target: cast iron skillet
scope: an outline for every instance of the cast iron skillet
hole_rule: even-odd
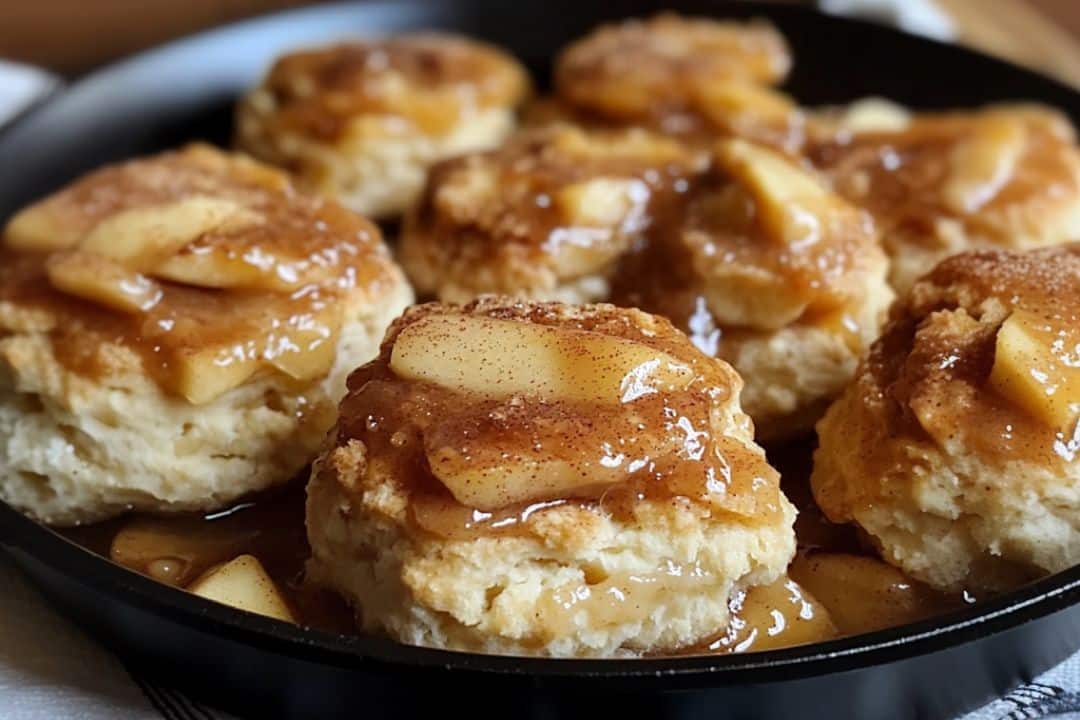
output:
[[[130,664],[205,701],[248,716],[403,716],[464,711],[474,715],[560,717],[608,714],[732,717],[947,717],[991,699],[1056,663],[1080,646],[1080,566],[996,599],[926,622],[817,645],[745,655],[642,660],[560,661],[471,655],[408,647],[374,637],[343,637],[307,630],[206,602],[117,567],[77,547],[0,503],[0,540],[21,567],[65,613],[118,650]],[[500,43],[524,59],[543,82],[553,51],[603,20],[657,11],[661,3],[647,1],[588,3],[578,0],[456,0],[452,2],[376,2],[318,7],[276,15],[185,39],[92,74],[38,108],[0,138],[0,221],[17,207],[104,162],[165,148],[195,137],[228,142],[231,103],[284,48],[333,39],[349,33],[375,33],[413,28],[448,28]],[[965,106],[1006,99],[1032,99],[1056,105],[1080,122],[1080,96],[1052,81],[980,55],[873,26],[825,17],[800,8],[684,0],[662,4],[686,12],[741,17],[767,15],[780,27],[794,48],[796,63],[788,88],[805,103],[834,103],[878,93],[918,107]]]

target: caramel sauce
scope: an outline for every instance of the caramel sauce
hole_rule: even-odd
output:
[[[787,576],[769,585],[737,591],[730,600],[730,626],[699,644],[680,650],[679,655],[761,651],[826,640],[915,621],[962,606],[965,600],[935,593],[877,559],[850,526],[831,525],[815,509],[805,480],[813,446],[802,441],[770,451],[772,462],[784,471],[784,491],[801,511],[796,530],[800,551]],[[255,556],[267,570],[300,625],[345,634],[358,632],[351,611],[339,597],[303,583],[303,568],[309,552],[304,525],[304,480],[302,476],[289,486],[248,498],[229,509],[208,515],[188,513],[171,516],[134,515],[94,525],[60,530],[64,536],[100,555],[158,581],[179,587],[188,587],[204,572],[243,553]],[[708,586],[710,578],[699,569],[671,564],[651,573],[590,578],[588,586],[551,591],[538,600],[538,612],[546,613],[556,628],[560,617],[569,622],[572,612],[584,609],[599,623],[627,621],[654,604],[651,598],[663,592],[694,593]],[[437,534],[519,532],[530,515],[569,501],[553,501],[491,514],[490,519],[442,497],[428,496],[414,502],[413,513],[434,513],[422,522],[442,525],[431,530]]]
[[[829,198],[826,206],[788,207],[789,211],[806,219],[806,240],[792,244],[782,241],[765,224],[765,210],[739,179],[716,168],[675,203],[668,204],[643,241],[622,257],[612,279],[611,302],[621,306],[636,307],[668,318],[706,354],[724,357],[724,345],[737,346],[742,339],[759,336],[760,330],[749,315],[740,322],[724,322],[710,306],[711,284],[722,290],[732,284],[730,268],[748,268],[763,286],[743,292],[748,296],[781,292],[803,308],[791,324],[823,327],[843,338],[850,347],[862,348],[861,329],[852,315],[852,301],[856,291],[851,278],[863,268],[867,253],[876,252],[876,237],[872,221],[853,207],[845,207],[840,198]]]
[[[867,358],[870,379],[885,419],[880,431],[885,436],[900,434],[931,439],[938,444],[963,443],[984,461],[1004,466],[1022,460],[1043,466],[1073,462],[1080,445],[1071,429],[1053,428],[996,392],[989,379],[995,361],[996,341],[1003,320],[1016,308],[1046,318],[1046,327],[1058,329],[1046,337],[1048,358],[1053,359],[1053,341],[1061,339],[1065,362],[1073,362],[1065,346],[1077,347],[1074,329],[1080,322],[1074,309],[1080,305],[1075,280],[1080,271],[1080,254],[1071,246],[1019,253],[984,251],[945,261],[925,278]],[[871,463],[892,463],[891,457],[876,458],[877,443],[866,444]],[[1032,366],[1030,372],[1050,372],[1053,368]]]
[[[264,364],[306,381],[306,364],[317,361],[321,370],[331,360],[341,316],[341,298],[359,290],[373,295],[390,277],[391,266],[377,228],[337,204],[296,194],[283,174],[201,146],[98,170],[19,215],[42,217],[71,235],[63,241],[74,246],[96,227],[128,210],[162,208],[195,196],[224,199],[243,209],[242,221],[203,231],[165,259],[152,250],[117,259],[91,254],[90,258],[146,281],[157,293],[133,312],[118,311],[104,301],[57,289],[51,264],[76,252],[63,247],[50,251],[33,249],[34,237],[0,247],[0,307],[5,307],[0,332],[31,329],[49,334],[57,360],[75,373],[96,378],[116,370],[117,357],[108,347],[117,343],[137,353],[145,370],[167,390],[184,394],[182,375],[196,365],[221,373],[237,366]],[[199,276],[188,283],[154,277],[162,261],[178,262],[189,256],[197,258]],[[107,299],[111,286],[91,290]],[[131,288],[121,282],[117,287],[123,293]]]
[[[407,266],[411,255],[430,254],[443,256],[435,265],[459,264],[462,276],[484,268],[483,277],[509,272],[506,288],[499,285],[498,277],[488,282],[483,291],[513,293],[528,285],[528,277],[547,267],[558,277],[569,279],[601,272],[635,241],[689,188],[691,179],[703,169],[705,156],[666,139],[637,130],[586,131],[560,125],[524,132],[497,150],[451,159],[435,166],[415,211],[406,219],[402,251]],[[618,188],[602,191],[601,203],[619,203],[615,211],[597,213],[597,202],[587,194],[593,182],[616,183]]]
[[[304,566],[310,554],[304,523],[304,479],[299,478],[288,486],[250,497],[225,510],[211,514],[185,513],[169,516],[136,514],[89,526],[59,529],[65,537],[102,556],[162,583],[182,588],[189,586],[207,571],[242,554],[251,554],[261,562],[300,624],[332,632],[352,633],[356,627],[352,613],[342,600],[331,593],[303,583]]]
[[[529,82],[524,70],[511,57],[485,44],[449,35],[427,33],[356,42],[289,54],[276,61],[264,84],[279,105],[274,123],[279,129],[328,140],[338,139],[354,119],[364,114],[394,116],[397,122],[411,123],[427,134],[444,134],[468,115],[492,106],[516,106],[528,92]],[[394,132],[393,122],[385,123],[386,132]]]
[[[761,22],[742,24],[680,18],[666,13],[646,21],[632,20],[615,25],[604,26],[566,48],[556,62],[554,82],[558,95],[577,107],[614,121],[640,123],[673,134],[693,134],[708,122],[705,96],[711,87],[728,83],[767,84],[783,78],[792,63],[783,39],[770,25]]]
[[[483,399],[423,381],[405,380],[393,374],[388,361],[394,340],[404,327],[437,310],[431,305],[415,309],[389,331],[381,357],[353,373],[341,408],[337,446],[356,439],[364,443],[369,475],[393,479],[408,497],[409,517],[418,529],[445,537],[471,537],[481,534],[528,533],[536,517],[567,504],[599,508],[618,517],[630,518],[641,499],[698,503],[704,512],[735,514],[745,521],[767,522],[780,511],[777,477],[761,455],[739,441],[713,433],[712,409],[730,393],[730,369],[708,363],[665,323],[649,330],[637,327],[613,311],[580,312],[570,323],[547,306],[504,306],[486,310],[482,304],[477,314],[621,336],[663,351],[692,367],[697,377],[682,391],[649,394],[622,402],[605,403],[543,399],[519,395],[497,399]],[[481,512],[459,504],[438,477],[432,458],[445,457],[444,448],[476,467],[506,468],[542,456],[546,462],[566,462],[580,479],[571,491],[562,490],[521,503],[510,499],[497,511]]]
[[[901,229],[911,240],[934,240],[939,220],[955,218],[993,238],[1017,229],[1009,225],[1018,219],[1008,209],[1030,205],[1032,213],[1080,190],[1072,133],[1067,122],[1050,112],[1006,107],[981,111],[918,115],[904,130],[854,134],[842,133],[826,141],[811,142],[805,150],[809,161],[830,176],[838,193],[870,211],[886,233]],[[996,130],[998,125],[1011,130],[1013,135],[996,147],[967,148],[977,133]],[[963,203],[951,197],[952,183],[962,180],[970,187]],[[997,167],[982,167],[991,162]]]

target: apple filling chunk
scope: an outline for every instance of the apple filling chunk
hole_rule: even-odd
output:
[[[1080,413],[1080,337],[1074,332],[1062,327],[1057,323],[1025,310],[1015,310],[1004,322],[997,335],[994,360],[990,377],[991,386],[1001,395],[1053,429],[1071,433]]]
[[[612,403],[629,402],[645,395],[682,389],[695,377],[691,368],[671,355],[641,343],[586,330],[568,329],[495,318],[462,315],[425,317],[405,327],[397,337],[390,360],[390,369],[401,378],[429,382],[453,390],[491,399],[523,396],[554,400]]]

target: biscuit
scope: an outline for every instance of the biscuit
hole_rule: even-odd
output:
[[[834,193],[816,176],[777,151],[741,140],[724,140],[717,143],[710,175],[690,192],[685,210],[674,215],[673,225],[655,230],[646,244],[626,256],[614,275],[612,302],[667,316],[704,351],[729,361],[744,379],[743,406],[755,422],[757,439],[772,441],[806,433],[852,377],[860,355],[877,336],[894,295],[885,282],[887,264],[871,217]]]
[[[363,628],[415,645],[495,653],[564,657],[635,656],[687,647],[726,629],[732,593],[779,579],[794,553],[794,510],[781,493],[777,475],[753,441],[750,422],[738,407],[739,377],[724,363],[704,356],[667,322],[636,310],[517,301],[489,296],[464,307],[429,304],[411,309],[389,329],[379,358],[352,374],[337,425],[308,485],[307,526],[312,551],[308,579],[336,590],[354,606]]]
[[[605,299],[610,275],[620,255],[636,243],[705,163],[704,155],[688,149],[681,144],[640,129],[591,131],[564,124],[522,133],[498,150],[452,159],[434,167],[420,201],[404,222],[398,256],[420,296],[433,296],[447,302],[465,302],[485,293],[500,293],[535,299],[582,303]]]
[[[948,259],[915,284],[862,364],[854,381],[816,427],[820,439],[811,480],[816,501],[832,522],[856,522],[878,545],[883,558],[913,577],[944,591],[1000,591],[1080,562],[1080,476],[1074,461],[1078,446],[1075,411],[1080,393],[1076,364],[1080,276],[1080,246],[1069,245],[1023,252],[989,250],[968,252]]]
[[[495,47],[453,35],[425,33],[362,41],[297,52],[278,59],[262,83],[240,102],[236,116],[236,146],[263,160],[295,172],[304,187],[332,196],[357,212],[381,219],[399,215],[416,200],[430,164],[453,155],[497,146],[515,129],[515,110],[530,91],[527,72],[514,59]]]
[[[837,193],[872,212],[881,229],[883,245],[891,260],[890,283],[901,294],[942,259],[967,250],[983,248],[1026,249],[1064,243],[1080,237],[1080,157],[1071,123],[1057,112],[1040,106],[1000,105],[973,111],[909,114],[894,106],[864,103],[856,110],[827,123],[827,140],[809,142],[806,150],[809,160],[828,175]]]
[[[282,172],[199,145],[98,170],[17,214],[5,228],[0,253],[0,497],[41,521],[61,525],[95,522],[127,511],[213,510],[243,495],[290,479],[310,461],[331,424],[347,371],[375,355],[383,329],[413,298],[374,225],[334,203],[300,195]]]
[[[667,12],[645,20],[634,19],[600,27],[566,47],[556,59],[554,74],[555,97],[527,113],[532,123],[543,122],[557,115],[575,123],[642,126],[664,134],[708,141],[720,135],[741,137],[795,152],[802,142],[804,117],[793,100],[768,86],[784,80],[792,61],[784,38],[767,22],[758,20],[742,23],[683,17]]]

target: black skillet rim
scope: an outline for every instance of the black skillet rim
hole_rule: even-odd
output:
[[[1035,621],[1080,603],[1080,565],[998,597],[920,622],[838,640],[747,654],[638,659],[548,659],[455,652],[410,646],[374,636],[345,636],[300,627],[226,607],[159,583],[102,558],[32,520],[0,501],[0,544],[10,550],[18,563],[38,562],[117,601],[200,631],[270,652],[319,664],[370,672],[419,671],[447,671],[529,678],[538,684],[577,685],[579,680],[595,690],[600,682],[633,679],[640,689],[682,690],[730,685],[804,679],[897,661],[952,648]],[[174,51],[178,46],[270,19],[326,10],[329,4],[284,11],[233,23],[167,43],[102,68],[88,77],[97,77],[152,53]],[[1034,84],[1051,84],[1073,95],[1080,103],[1080,94],[1048,78],[965,48],[949,46],[949,51],[979,58],[988,65],[1006,66],[1031,78]],[[817,15],[812,9],[765,3],[753,6],[758,14]],[[3,129],[0,136],[25,123],[66,93],[62,88]],[[831,18],[832,22],[863,26],[859,21]],[[941,44],[924,38],[910,38],[913,43]]]

